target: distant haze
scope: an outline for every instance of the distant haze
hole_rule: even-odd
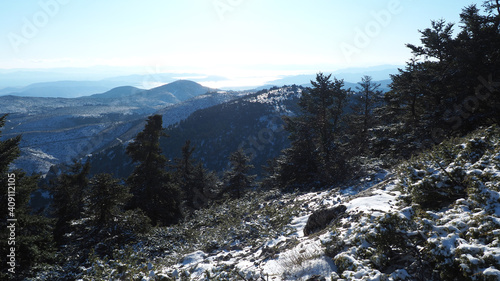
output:
[[[41,0],[37,1],[2,1],[0,12],[1,23],[0,28],[0,75],[10,71],[10,76],[0,76],[0,89],[8,87],[24,87],[31,83],[77,80],[93,81],[131,75],[140,75],[144,77],[129,77],[131,86],[150,88],[179,79],[188,79],[201,82],[206,86],[218,88],[249,87],[266,84],[290,76],[323,72],[328,73],[354,67],[360,68],[384,65],[402,65],[412,57],[405,43],[420,44],[420,31],[431,26],[431,21],[440,19],[459,24],[459,14],[466,5],[477,4],[481,9],[482,0],[435,1],[431,0],[342,1],[320,0],[316,1],[262,0],[206,0],[172,1],[155,0],[143,1],[121,0],[97,1]],[[167,81],[160,76],[166,73],[182,75]],[[44,74],[32,73],[44,69]],[[199,77],[193,79],[186,73]]]
[[[259,76],[244,78],[237,78],[191,73],[172,73],[142,74],[134,74],[119,76],[111,76],[112,73],[121,74],[125,69],[117,69],[113,73],[111,68],[96,68],[79,68],[44,70],[16,70],[0,72],[0,96],[7,95],[41,97],[60,97],[71,98],[91,95],[105,92],[116,87],[131,86],[143,89],[153,88],[179,80],[191,80],[207,87],[228,90],[243,90],[274,86],[290,85],[294,84],[301,85],[309,84],[310,80],[314,80],[316,73],[292,75]],[[389,75],[397,73],[398,66],[390,65],[376,66],[378,67],[344,69],[332,72],[322,71],[339,79],[343,79],[347,82],[358,83],[363,75],[370,75],[376,81],[389,79]]]

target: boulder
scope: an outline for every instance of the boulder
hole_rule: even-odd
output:
[[[340,218],[344,214],[347,209],[347,207],[343,205],[340,205],[332,208],[319,210],[314,212],[309,216],[308,220],[304,229],[304,235],[308,236],[309,235],[319,231],[327,227],[331,222]]]

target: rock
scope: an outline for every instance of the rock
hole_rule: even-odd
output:
[[[228,261],[234,257],[229,253],[230,254],[228,254],[224,256],[223,255],[222,261]]]
[[[314,275],[312,276],[305,281],[326,281],[326,278],[319,275]]]
[[[319,231],[327,227],[333,220],[337,220],[340,216],[344,214],[347,209],[347,207],[343,205],[340,205],[335,207],[321,210],[313,212],[309,217],[304,230],[304,235],[308,236],[309,235]]]

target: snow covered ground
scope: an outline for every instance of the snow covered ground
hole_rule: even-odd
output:
[[[176,226],[155,229],[136,244],[117,251],[113,258],[89,260],[88,264],[79,267],[81,280],[99,278],[120,280],[126,272],[141,280],[500,280],[500,130],[491,128],[455,142],[451,141],[395,167],[390,171],[378,170],[364,179],[347,186],[303,193],[255,192],[239,200],[229,201],[198,212],[193,219]],[[307,236],[303,232],[310,215],[316,210],[342,205],[346,206],[345,214],[322,230]]]
[[[168,276],[179,276],[183,274],[194,280],[217,276],[231,279],[254,280],[305,280],[321,277],[331,280],[439,280],[500,280],[500,142],[498,138],[480,136],[471,138],[449,149],[455,151],[450,159],[437,164],[428,159],[440,153],[430,153],[420,159],[404,163],[392,173],[379,173],[361,186],[307,193],[296,196],[294,200],[302,208],[284,228],[289,230],[281,235],[267,240],[258,247],[248,247],[235,250],[218,250],[208,253],[199,250],[185,255],[181,263],[160,267],[161,274]],[[412,198],[411,186],[427,180],[425,175],[408,182],[410,168],[420,166],[431,174],[435,190],[448,185],[455,166],[462,167],[462,182],[470,181],[463,197],[433,209],[422,208],[415,203],[418,197]],[[342,204],[347,207],[346,215],[337,223],[315,234],[305,237],[303,231],[311,211],[334,206]]]

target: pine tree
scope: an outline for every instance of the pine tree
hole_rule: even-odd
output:
[[[405,137],[399,143],[413,143],[414,149],[418,148],[423,139],[431,140],[438,142],[450,135],[461,135],[470,131],[481,125],[485,125],[500,121],[500,101],[499,88],[500,74],[498,70],[500,66],[500,6],[498,0],[485,1],[486,14],[482,14],[475,4],[464,8],[460,15],[461,23],[459,32],[454,37],[453,24],[448,24],[443,20],[433,21],[431,27],[421,31],[421,46],[407,45],[415,56],[399,74],[392,76],[391,92],[390,97],[393,105],[399,106],[402,114],[394,116],[394,124],[401,124],[397,134]]]
[[[19,144],[21,140],[21,136],[17,136],[12,138],[0,141],[0,173],[4,174],[8,171],[10,163],[20,156]],[[0,116],[0,129],[5,125],[7,115],[2,115],[4,116]],[[1,135],[1,130],[0,133]]]
[[[349,130],[351,135],[350,146],[355,148],[355,154],[364,154],[370,145],[369,141],[371,137],[369,131],[371,129],[375,126],[374,109],[376,104],[380,103],[382,96],[382,92],[379,90],[380,84],[373,82],[371,76],[364,76],[358,86],[356,87],[357,91],[353,105],[351,105],[353,112],[349,117]]]
[[[141,208],[151,220],[153,224],[157,224],[168,225],[176,222],[181,218],[180,203],[180,190],[174,183],[171,175],[166,170],[167,161],[160,148],[160,137],[165,135],[162,130],[162,115],[155,115],[149,117],[145,126],[144,130],[137,135],[133,142],[128,145],[126,151],[133,161],[138,163],[133,172],[126,181],[133,195],[131,201],[130,208]]]
[[[193,202],[195,191],[195,185],[196,183],[194,177],[194,165],[192,155],[195,149],[191,144],[190,140],[187,140],[182,148],[182,154],[181,158],[175,159],[175,163],[174,167],[175,171],[175,178],[177,183],[183,194],[183,196],[186,206],[190,209],[194,209],[194,200]]]
[[[313,182],[327,183],[333,181],[341,180],[345,175],[346,161],[343,149],[341,148],[344,117],[344,108],[351,89],[343,89],[343,80],[330,80],[331,75],[324,75],[320,72],[311,83],[313,87],[303,91],[298,104],[301,110],[301,114],[295,117],[285,117],[286,125],[285,129],[290,132],[291,147],[283,152],[283,156],[277,159],[278,183],[281,187],[288,187],[288,185],[299,185]]]
[[[114,179],[110,174],[98,174],[91,179],[88,191],[87,202],[87,213],[98,228],[103,228],[113,223],[118,216],[123,212],[123,208],[131,196],[127,187],[120,184],[118,179]]]
[[[214,199],[218,190],[218,179],[215,173],[204,168],[203,164],[200,161],[194,169],[193,176],[193,195],[191,195],[191,200],[194,208],[197,209],[207,206],[210,200]]]
[[[82,218],[82,215],[84,211],[84,195],[87,190],[89,182],[88,176],[90,169],[89,161],[84,164],[80,161],[76,161],[69,167],[69,171],[61,174],[49,188],[52,195],[52,201],[51,206],[53,215],[57,220],[54,231],[54,236],[57,243],[62,244],[66,242],[64,239],[64,234],[72,232],[71,221]]]
[[[22,275],[27,276],[30,274],[30,268],[38,264],[46,262],[53,262],[55,255],[55,251],[52,234],[53,220],[39,214],[33,212],[29,204],[32,192],[38,188],[39,176],[27,176],[22,170],[10,170],[10,164],[20,155],[19,144],[22,136],[17,136],[4,140],[0,140],[0,185],[3,187],[0,193],[0,202],[3,207],[0,211],[0,248],[8,250],[3,254],[10,255],[10,248],[15,248],[15,257],[16,261],[15,274],[10,276],[6,268],[7,264],[4,265],[4,270],[0,274],[0,279],[5,280],[16,277],[20,279]],[[7,114],[0,117],[0,129],[5,125]],[[11,228],[15,235],[15,240],[11,240]]]
[[[281,188],[297,187],[306,184],[314,183],[318,181],[318,175],[320,172],[320,167],[317,158],[318,158],[316,148],[312,138],[308,137],[308,136],[312,135],[312,128],[308,126],[305,122],[297,118],[284,117],[286,124],[286,130],[290,132],[291,146],[283,151],[281,156],[276,159],[274,171],[277,186]]]
[[[308,137],[312,137],[317,149],[319,150],[322,164],[330,163],[332,159],[335,147],[335,143],[340,134],[340,131],[344,108],[347,101],[349,90],[342,89],[344,85],[343,80],[338,80],[334,77],[334,81],[330,81],[331,75],[326,75],[319,73],[316,77],[316,81],[311,81],[312,87],[307,91],[303,91],[299,104],[303,113],[302,117],[305,121],[306,125],[312,128],[312,134]]]
[[[249,170],[253,168],[253,165],[249,164],[250,160],[245,154],[242,149],[240,149],[232,153],[229,158],[230,162],[230,170],[226,172],[225,176],[226,188],[233,197],[237,198],[241,198],[245,190],[250,187],[254,180],[255,176],[247,174]]]
[[[27,275],[31,274],[30,267],[45,263],[50,263],[55,261],[55,257],[56,247],[53,236],[54,226],[54,219],[45,216],[34,212],[30,205],[31,194],[38,189],[39,176],[28,176],[23,172],[19,171],[15,171],[16,177],[18,181],[16,188],[16,206],[15,213],[19,227],[16,231],[16,243],[18,246],[18,261],[22,270],[26,270]]]
[[[185,207],[191,210],[199,209],[207,205],[217,191],[217,185],[218,179],[214,173],[205,169],[202,162],[195,163],[195,159],[192,159],[192,155],[195,150],[195,148],[191,146],[190,140],[187,140],[182,148],[182,154],[181,158],[176,159],[174,164],[176,182],[182,191]]]
[[[467,112],[462,117],[461,131],[464,133],[473,129],[479,125],[490,124],[494,122],[500,123],[500,18],[500,0],[487,0],[483,5],[486,9],[486,14],[481,14],[479,9],[474,5],[469,6],[464,9],[460,15],[462,29],[455,40],[455,47],[453,50],[455,66],[458,76],[453,82],[453,89],[455,92],[462,93],[460,97],[461,110]],[[472,96],[477,98],[477,104],[471,103]],[[469,105],[463,101],[470,101]]]

